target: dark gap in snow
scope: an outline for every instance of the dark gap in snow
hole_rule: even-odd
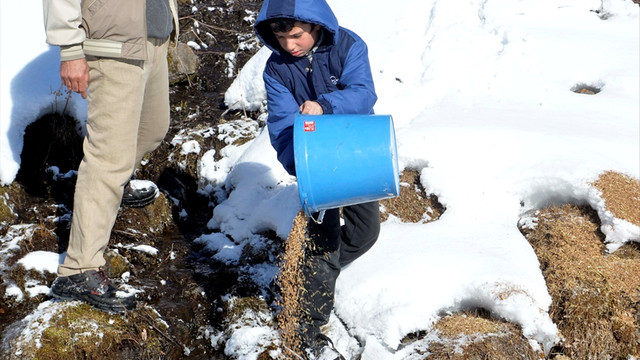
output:
[[[16,176],[16,181],[22,185],[30,195],[43,197],[47,195],[48,188],[54,178],[67,173],[72,170],[76,170],[83,156],[82,144],[83,139],[79,132],[79,125],[76,119],[66,114],[54,113],[47,113],[26,127],[25,131],[23,148],[21,154],[21,166]],[[57,194],[62,195],[63,191]]]
[[[579,83],[572,87],[571,89],[574,93],[592,95],[598,94],[601,90],[603,86],[601,85],[592,85],[581,83]]]

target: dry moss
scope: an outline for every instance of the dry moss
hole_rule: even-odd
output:
[[[11,224],[15,219],[17,217],[12,210],[11,206],[9,202],[9,197],[8,192],[9,188],[5,186],[0,186],[0,230],[4,225],[2,224]]]
[[[56,276],[47,272],[41,272],[31,269],[27,269],[19,261],[30,252],[38,250],[55,251],[56,248],[57,238],[54,232],[45,228],[43,224],[34,224],[25,226],[9,226],[7,238],[20,238],[16,246],[2,249],[4,253],[0,257],[0,273],[6,285],[0,288],[0,292],[5,304],[1,307],[12,307],[23,300],[19,297],[10,297],[4,298],[6,287],[10,284],[15,284],[26,296],[28,288],[37,285],[42,285],[50,283]]]
[[[35,250],[57,252],[57,234],[51,229],[49,229],[42,223],[35,228],[31,237],[25,238],[21,246],[26,248],[27,253]]]
[[[26,203],[26,193],[23,187],[15,182],[9,186],[0,186],[0,234],[6,228],[17,223],[19,219],[18,215],[21,211],[21,205]]]
[[[412,169],[405,169],[400,176],[400,193],[398,197],[384,200],[380,202],[384,209],[381,215],[381,220],[384,221],[391,215],[398,217],[401,221],[409,223],[424,223],[437,220],[441,216],[445,209],[438,201],[437,197],[433,194],[427,195],[425,190],[420,181],[420,176],[419,171]]]
[[[154,234],[160,234],[170,226],[174,225],[171,209],[171,204],[163,192],[159,196],[153,203],[141,208],[133,208],[121,207],[114,225],[113,232],[122,235],[135,238],[142,237],[142,234],[146,234],[150,232]]]
[[[638,331],[638,304],[640,300],[640,263],[637,259],[606,255],[597,215],[591,208],[572,205],[564,205],[541,210],[537,212],[537,226],[532,229],[521,229],[534,248],[542,265],[543,274],[553,300],[550,310],[550,314],[565,340],[556,351],[573,359],[615,359],[640,354],[640,335]]]
[[[112,250],[107,250],[104,255],[105,261],[105,265],[104,267],[109,277],[114,278],[120,278],[125,272],[129,272],[134,269],[133,265],[123,256],[117,252]]]
[[[249,297],[244,297],[234,298],[227,304],[226,313],[225,317],[229,323],[241,323],[243,318],[248,312],[257,313],[264,312],[268,312],[268,307],[264,299],[259,297],[251,296]]]
[[[225,337],[218,339],[217,345],[224,349],[225,341],[230,338],[235,331],[243,327],[250,327],[255,328],[264,327],[268,327],[272,328],[276,326],[270,316],[271,310],[264,298],[255,296],[236,297],[232,297],[225,302],[224,312],[222,315],[225,324],[224,329]],[[270,351],[278,351],[277,341],[270,339],[266,339],[262,338],[259,345],[260,352],[256,359],[273,359],[270,355]],[[211,357],[217,359],[219,357]]]
[[[162,322],[156,323],[156,315],[152,312],[145,309],[125,316],[115,315],[96,310],[85,304],[63,307],[47,322],[41,324],[44,328],[39,338],[21,344],[19,351],[13,351],[10,358],[23,359],[63,360],[74,359],[110,359],[131,358],[146,359],[161,358],[164,354],[162,341],[164,338],[162,332],[166,330]]]
[[[258,129],[258,124],[252,121],[249,121],[247,117],[247,119],[238,120],[234,121],[232,125],[234,130],[233,132],[236,139],[233,141],[233,145],[237,146],[241,146],[254,139],[255,139]]]

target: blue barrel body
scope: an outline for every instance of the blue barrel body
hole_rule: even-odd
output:
[[[300,201],[307,215],[324,210],[398,196],[399,192],[399,176],[394,126],[391,115],[307,115],[297,114],[294,123],[294,156]]]

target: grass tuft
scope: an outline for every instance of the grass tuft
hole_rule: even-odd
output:
[[[640,180],[632,178],[626,175],[611,171],[607,171],[599,176],[593,185],[602,192],[602,198],[605,200],[606,208],[613,213],[615,217],[625,220],[640,227]]]
[[[473,311],[469,310],[446,316],[436,323],[430,332],[417,335],[424,338],[425,344],[421,346],[414,346],[414,353],[424,355],[426,359],[448,359],[453,360],[476,359],[507,360],[517,359],[532,360],[540,359],[541,354],[534,351],[518,326],[498,319],[491,318],[488,312],[480,309]]]
[[[572,359],[621,359],[640,354],[640,338],[638,318],[640,299],[640,264],[637,246],[622,246],[623,256],[608,255],[603,242],[604,238],[596,212],[587,206],[567,205],[539,210],[536,214],[537,224],[535,228],[520,229],[532,245],[540,261],[550,294],[553,300],[550,310],[551,317],[557,325],[564,340],[554,351]],[[616,216],[633,216],[635,210],[623,203],[637,201],[636,183],[619,174],[605,173],[594,183],[602,192],[608,207],[615,205]]]
[[[438,198],[433,194],[427,195],[426,191],[420,181],[420,175],[418,170],[412,169],[405,169],[400,176],[400,193],[398,197],[380,201],[381,205],[384,210],[381,213],[381,221],[385,221],[392,215],[398,218],[403,222],[408,223],[425,223],[437,220],[446,209],[438,202]]]

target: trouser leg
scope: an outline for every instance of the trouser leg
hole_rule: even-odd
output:
[[[304,311],[303,318],[303,324],[310,327],[308,331],[319,331],[319,327],[327,323],[333,304],[333,296],[336,280],[340,272],[339,256],[340,242],[340,218],[338,209],[331,209],[326,211],[322,224],[318,224],[309,219],[308,225],[309,235],[311,242],[307,247],[305,255],[305,264],[303,270],[303,291],[302,302]],[[317,218],[317,214],[314,214],[313,218]]]
[[[154,70],[152,64],[148,62],[100,58],[93,58],[89,60],[90,72],[90,80],[88,98],[88,105],[87,133],[83,143],[84,157],[79,167],[74,197],[74,206],[67,254],[64,261],[58,268],[58,276],[67,276],[101,267],[105,262],[103,255],[108,243],[110,235],[120,204],[124,187],[134,171],[139,155],[139,130],[147,82]],[[169,113],[160,118],[163,127]]]
[[[371,248],[378,238],[380,230],[380,223],[379,202],[372,202],[345,207],[342,214],[345,223],[341,229],[341,241],[339,262],[342,268],[359,257]]]
[[[310,325],[317,331],[319,327],[327,323],[334,303],[335,284],[340,273],[341,267],[356,259],[370,249],[377,239],[380,227],[379,222],[379,206],[377,201],[368,203],[344,207],[343,211],[344,225],[340,226],[340,215],[338,209],[327,210],[322,225],[310,220],[308,226],[310,236],[312,244],[308,247],[306,255],[307,261],[303,270],[305,285],[303,295],[304,317],[305,323]],[[317,214],[313,217],[317,218]]]
[[[168,130],[170,122],[170,117],[169,84],[168,73],[167,50],[169,41],[166,39],[150,39],[147,43],[147,51],[149,58],[147,66],[152,67],[146,84],[139,126],[135,165],[137,166],[145,155],[158,147],[164,138]]]

